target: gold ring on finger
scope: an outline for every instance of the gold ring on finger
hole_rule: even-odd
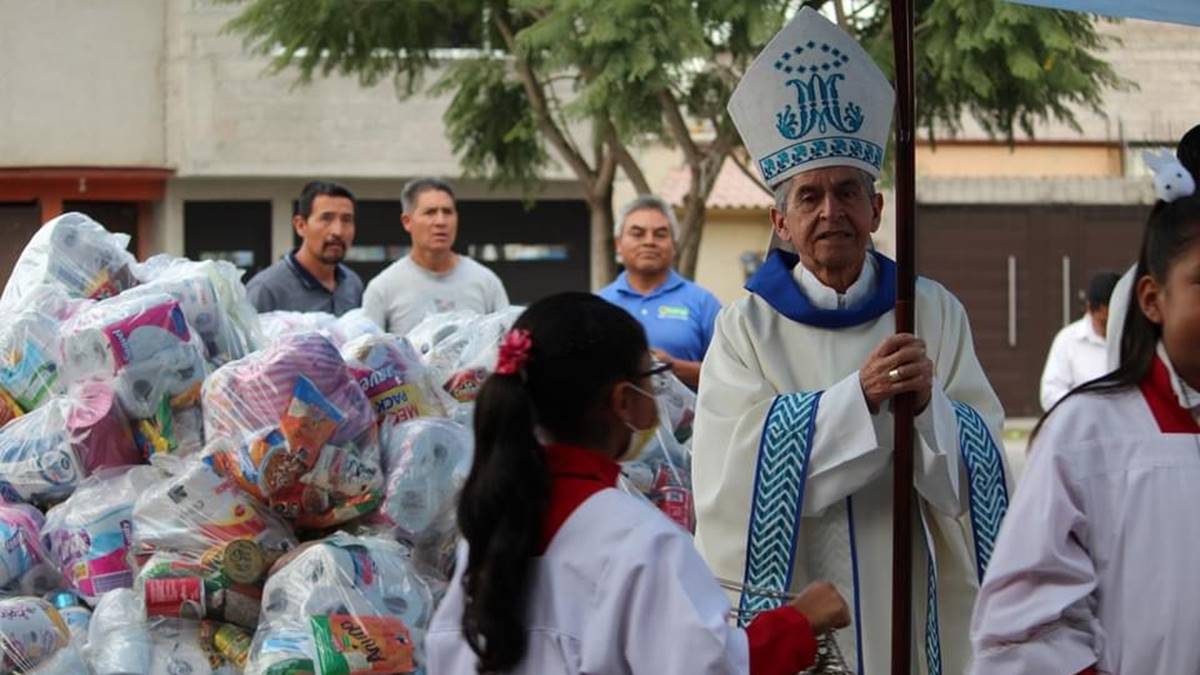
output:
[[[901,380],[901,372],[899,368],[896,368],[891,370],[886,374],[891,382],[897,382]]]

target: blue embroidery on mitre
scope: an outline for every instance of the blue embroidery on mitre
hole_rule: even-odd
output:
[[[1003,519],[1008,507],[1008,496],[1002,454],[981,415],[969,405],[958,401],[952,401],[957,420],[960,451],[966,467],[968,480],[970,512],[974,541],[978,577],[981,583],[992,555]]]
[[[860,105],[848,101],[843,108],[837,86],[839,81],[846,81],[846,74],[837,71],[850,62],[850,57],[829,44],[821,43],[818,50],[816,42],[810,41],[805,45],[799,45],[781,54],[774,64],[775,70],[787,75],[796,75],[785,80],[785,87],[794,87],[796,94],[796,109],[789,104],[776,114],[776,128],[785,139],[794,140],[803,138],[815,129],[823,135],[831,129],[849,134],[859,131],[865,119]],[[811,56],[805,57],[806,49]]]
[[[776,397],[765,420],[757,461],[751,504],[743,588],[783,593],[788,590],[792,577],[810,453],[821,392],[799,392]],[[771,595],[758,594],[743,590],[739,602],[739,623],[744,627],[757,613],[779,607],[784,601]]]

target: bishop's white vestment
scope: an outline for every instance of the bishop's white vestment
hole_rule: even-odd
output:
[[[797,591],[813,580],[833,581],[852,607],[852,626],[838,633],[839,646],[854,672],[871,675],[889,672],[892,556],[892,417],[886,408],[874,416],[868,409],[857,372],[881,340],[894,333],[895,263],[871,251],[863,272],[874,277],[862,298],[845,309],[821,308],[804,292],[796,256],[775,250],[747,286],[753,294],[723,309],[702,369],[694,441],[693,478],[698,519],[697,546],[716,575],[747,587],[734,603],[750,613],[779,603],[753,589]],[[916,420],[914,483],[920,521],[914,524],[914,672],[953,675],[967,671],[970,655],[967,627],[976,594],[1007,504],[1007,472],[999,443],[1003,411],[975,356],[967,316],[960,302],[938,283],[919,278],[916,301],[917,335],[925,341],[935,373],[932,401]]]

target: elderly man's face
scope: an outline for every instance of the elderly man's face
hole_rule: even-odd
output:
[[[791,180],[785,211],[771,209],[771,218],[776,234],[793,245],[806,268],[815,273],[852,268],[862,263],[873,233],[878,229],[883,205],[882,196],[871,193],[864,184],[864,175],[860,170],[849,167],[828,167],[800,173]]]
[[[670,223],[666,215],[656,209],[646,208],[630,212],[623,223],[621,235],[616,242],[617,251],[627,269],[638,274],[656,274],[668,269],[673,265],[675,252]]]

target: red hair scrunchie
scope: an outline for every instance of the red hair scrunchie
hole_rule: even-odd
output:
[[[532,343],[529,331],[521,329],[514,329],[505,334],[500,343],[497,363],[495,373],[501,375],[513,375],[519,373],[527,362]]]

